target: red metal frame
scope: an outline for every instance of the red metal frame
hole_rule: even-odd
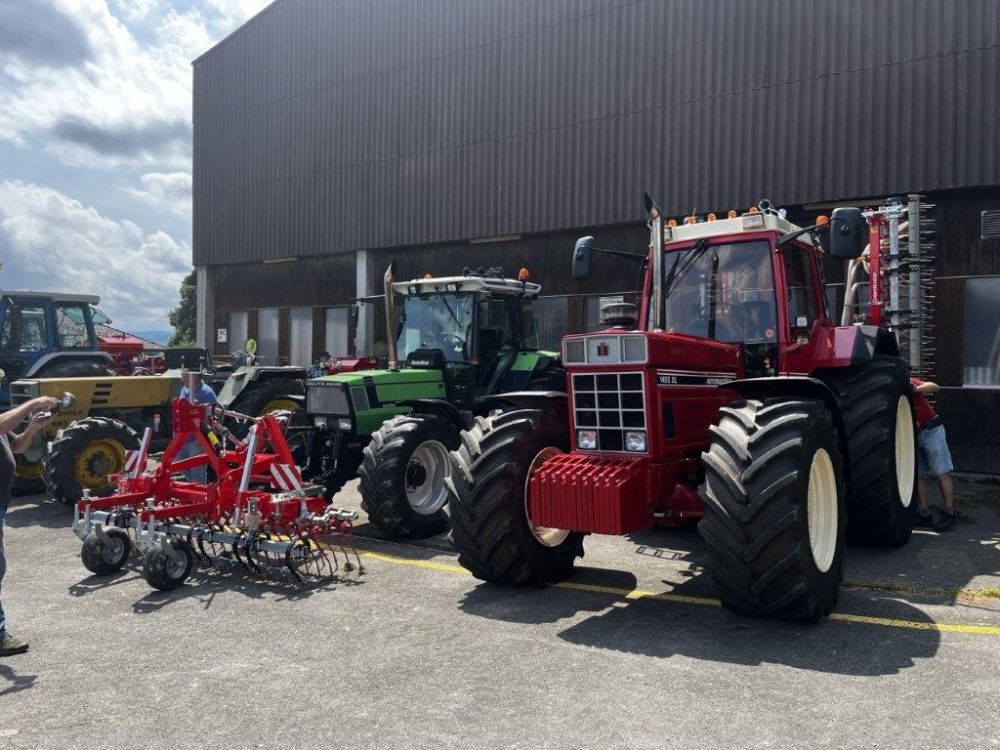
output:
[[[173,436],[153,473],[137,472],[133,475],[119,475],[113,478],[117,485],[116,493],[106,497],[81,499],[76,505],[79,512],[132,508],[142,522],[156,519],[195,518],[209,523],[228,522],[238,510],[247,508],[253,500],[261,517],[270,529],[282,532],[347,533],[352,525],[349,520],[337,519],[334,527],[303,529],[301,520],[314,515],[322,515],[327,506],[324,500],[318,496],[281,492],[270,470],[277,464],[301,486],[301,476],[277,419],[269,414],[255,419],[256,449],[251,459],[249,483],[246,490],[240,489],[250,441],[244,441],[231,450],[219,450],[208,438],[202,424],[213,425],[212,404],[194,404],[178,397],[172,404]],[[215,474],[216,480],[205,484],[180,480],[176,474],[206,465]],[[178,459],[179,452],[192,438],[203,451],[200,455]]]

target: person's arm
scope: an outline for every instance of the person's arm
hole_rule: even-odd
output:
[[[26,402],[0,414],[0,434],[6,434],[11,432],[35,412],[44,410],[49,411],[54,410],[60,403],[58,399],[47,396],[41,396]]]
[[[35,434],[41,430],[49,419],[51,415],[47,415],[43,413],[36,413],[29,423],[25,430],[19,434],[15,433],[10,433],[13,439],[10,442],[11,450],[15,453],[22,453],[28,449],[31,445]]]
[[[916,386],[915,390],[924,395],[934,395],[940,390],[939,386],[935,383],[929,381],[925,381]]]

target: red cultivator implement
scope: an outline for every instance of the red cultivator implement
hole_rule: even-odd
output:
[[[106,575],[122,568],[134,548],[142,554],[144,578],[155,588],[169,591],[185,581],[194,565],[198,564],[300,582],[336,577],[342,573],[363,572],[357,552],[346,539],[358,514],[325,504],[320,486],[305,486],[284,436],[284,420],[272,414],[253,419],[206,404],[195,404],[179,398],[172,403],[173,436],[157,467],[149,472],[146,467],[150,435],[148,429],[139,450],[128,455],[125,473],[116,477],[117,489],[110,497],[90,498],[86,491],[76,506],[73,530],[84,542],[81,555],[86,568],[95,574]],[[254,422],[246,438],[227,449],[232,437],[221,421],[224,415]],[[203,484],[185,478],[205,466],[214,477]]]

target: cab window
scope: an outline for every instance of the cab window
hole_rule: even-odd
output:
[[[35,352],[44,351],[48,345],[47,327],[44,307],[36,305],[19,306],[15,303],[7,308],[2,335],[0,335],[0,345],[5,350],[25,352]]]
[[[770,343],[776,341],[776,306],[770,246],[766,241],[752,241],[719,245],[705,244],[666,253],[664,269],[665,323],[668,331],[727,342]]]
[[[782,252],[787,288],[787,296],[789,319],[792,328],[810,328],[820,316],[815,293],[814,270],[810,253],[799,245],[786,246]]]
[[[57,345],[60,349],[90,349],[90,340],[86,323],[85,311],[83,305],[56,305],[55,314]]]

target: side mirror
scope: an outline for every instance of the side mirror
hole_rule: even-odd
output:
[[[594,237],[590,236],[586,236],[577,240],[574,249],[572,259],[572,275],[574,279],[579,280],[587,278],[590,274],[590,250],[596,247],[596,241]]]
[[[839,260],[850,260],[856,258],[861,254],[867,239],[867,224],[859,208],[837,208],[833,211],[829,225],[829,248],[830,256]]]
[[[348,321],[350,327],[356,328],[358,323],[359,317],[359,308],[357,304],[353,304],[348,309]]]

